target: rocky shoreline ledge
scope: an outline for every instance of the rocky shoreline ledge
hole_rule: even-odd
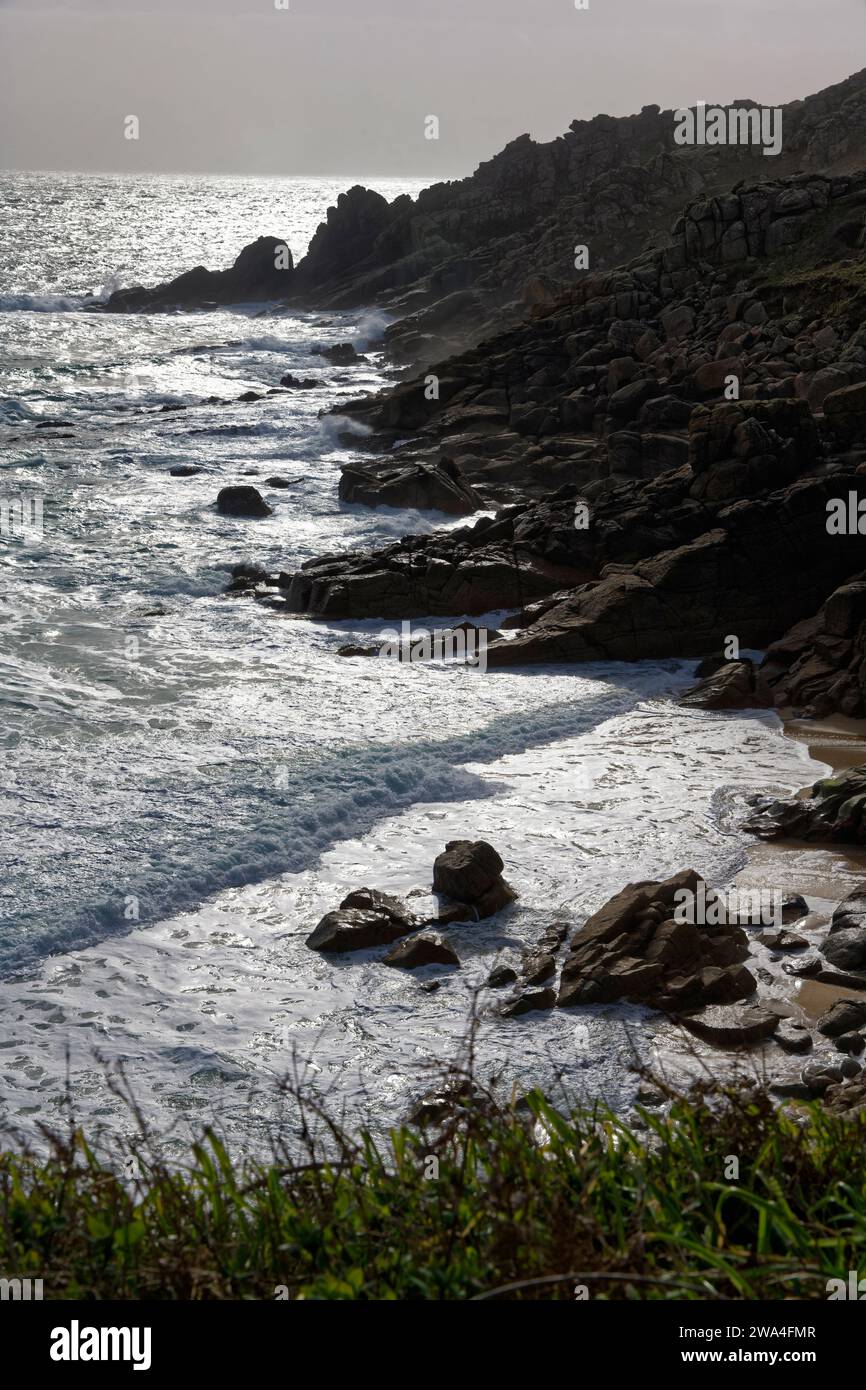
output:
[[[574,930],[568,921],[552,921],[520,955],[497,961],[479,997],[478,1011],[513,1019],[557,1008],[584,1019],[590,1006],[626,1003],[645,1007],[691,1040],[687,1052],[699,1051],[702,1069],[718,1074],[718,1053],[726,1054],[719,1074],[734,1077],[744,1061],[747,1075],[759,1069],[776,1099],[822,1100],[833,1109],[857,1111],[866,1104],[866,879],[838,903],[827,921],[798,893],[777,894],[771,913],[760,891],[712,888],[691,868],[663,880],[629,884]],[[381,965],[422,972],[425,992],[437,991],[461,965],[459,947],[473,923],[506,907],[518,896],[502,879],[503,862],[492,846],[482,841],[451,841],[435,861],[432,886],[439,903],[434,917],[415,914],[407,903],[371,888],[356,889],[320,921],[305,943],[311,950],[342,954],[382,947]],[[810,1013],[796,996],[804,982],[822,987],[823,1005]],[[637,1098],[645,1106],[665,1103],[663,1094],[644,1086]]]

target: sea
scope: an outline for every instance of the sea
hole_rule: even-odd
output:
[[[309,622],[224,593],[232,566],[246,561],[289,572],[313,557],[466,524],[438,513],[346,505],[336,495],[341,464],[366,457],[363,433],[338,414],[340,403],[389,384],[388,366],[374,346],[386,321],[378,310],[302,313],[258,303],[207,312],[113,316],[97,311],[115,287],[160,282],[199,264],[222,269],[260,234],[287,240],[297,261],[341,190],[360,181],[391,198],[423,188],[423,180],[227,178],[0,172],[0,1129],[35,1147],[72,1120],[111,1148],[144,1124],[168,1156],[210,1124],[247,1154],[291,1138],[300,1121],[281,1081],[291,1073],[352,1121],[383,1130],[400,1122],[444,1066],[471,1051],[480,1078],[509,1096],[534,1086],[624,1110],[635,1097],[634,1063],[652,1061],[659,1019],[638,1007],[601,1007],[500,1018],[501,993],[484,987],[494,964],[515,964],[554,921],[575,927],[626,883],[693,867],[720,884],[744,864],[748,840],[738,825],[752,792],[793,792],[822,771],[769,712],[707,713],[675,705],[695,666],[685,632],[682,661],[480,670],[453,662],[409,663],[337,655],[342,643],[375,643],[386,622]],[[487,839],[500,852],[519,901],[494,919],[448,929],[461,968],[386,969],[378,950],[324,957],[304,945],[310,930],[352,889],[369,885],[429,908],[433,858],[454,838]],[[221,486],[253,483],[274,510],[266,519],[224,518],[214,507]],[[311,349],[350,340],[363,358],[336,369]],[[312,390],[265,395],[288,372],[318,380]]]

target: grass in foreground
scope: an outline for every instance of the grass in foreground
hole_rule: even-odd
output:
[[[586,1284],[592,1298],[826,1298],[826,1280],[861,1268],[866,1240],[866,1118],[840,1118],[813,1106],[779,1111],[761,1091],[718,1091],[675,1101],[665,1120],[643,1112],[638,1131],[600,1110],[561,1115],[538,1092],[505,1109],[464,1085],[464,1098],[436,1130],[400,1129],[382,1148],[367,1133],[353,1138],[299,1098],[307,1150],[303,1160],[236,1166],[213,1132],[192,1148],[183,1172],[139,1154],[142,1176],[133,1184],[117,1176],[74,1131],[44,1160],[7,1153],[0,1158],[0,1276],[43,1278],[45,1298],[152,1299],[273,1299],[279,1286],[290,1299],[466,1299],[483,1296],[572,1300],[576,1283]]]

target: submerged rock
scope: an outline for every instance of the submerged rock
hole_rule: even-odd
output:
[[[363,356],[358,354],[352,343],[347,342],[327,347],[312,348],[312,354],[321,356],[334,365],[347,365],[366,360]]]

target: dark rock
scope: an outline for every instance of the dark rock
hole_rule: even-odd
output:
[[[492,915],[514,900],[516,896],[502,878],[503,861],[492,847],[486,841],[449,841],[445,850],[435,859],[433,885],[434,891],[474,909],[478,919]]]
[[[859,1029],[866,1023],[866,1002],[847,1000],[839,1000],[818,1020],[817,1030],[827,1037],[835,1038]]]
[[[343,466],[339,486],[339,496],[343,501],[361,503],[370,506],[406,507],[438,510],[454,515],[467,515],[479,510],[483,503],[463,478],[457,465],[446,459],[437,464],[420,464],[389,468],[374,468],[351,463]]]
[[[840,1052],[855,1056],[862,1053],[866,1044],[866,1039],[861,1033],[851,1032],[837,1036],[834,1041],[835,1048]]]
[[[739,1008],[728,1006],[713,1006],[706,1009],[698,1016],[677,1016],[676,1021],[693,1035],[718,1047],[727,1048],[739,1046],[751,1046],[776,1034],[780,1025],[779,1015],[774,1012],[757,1007]]]
[[[365,358],[358,354],[352,343],[346,342],[329,347],[312,349],[313,354],[322,356],[333,365],[347,365],[366,360]]]
[[[337,655],[341,657],[374,657],[378,654],[379,648],[375,646],[367,646],[350,643],[339,646],[337,650]]]
[[[312,389],[324,385],[322,381],[312,378],[298,378],[291,373],[287,373],[279,380],[282,387],[299,390]]]
[[[447,1082],[440,1088],[425,1095],[412,1109],[408,1118],[417,1125],[438,1124],[476,1105],[483,1097],[472,1081],[467,1078],[455,1077]]]
[[[866,383],[862,382],[855,385],[844,387],[827,395],[823,402],[824,413],[831,428],[836,436],[843,441],[863,438],[866,434]]]
[[[773,691],[775,703],[796,715],[809,717],[837,713],[858,718],[866,715],[866,573],[857,573],[833,591],[815,615],[805,618],[768,647],[762,666],[764,679]]]
[[[383,959],[383,964],[390,966],[411,969],[431,964],[460,965],[459,958],[451,946],[437,933],[424,932],[402,939]]]
[[[556,990],[551,988],[545,989],[528,989],[517,995],[505,1004],[501,1011],[502,1017],[514,1017],[535,1011],[545,1011],[553,1008],[557,1001]]]
[[[517,972],[509,966],[501,965],[493,968],[488,978],[487,983],[487,988],[501,988],[513,983],[517,980]]]
[[[539,985],[544,983],[555,974],[556,964],[553,955],[540,953],[529,956],[525,961],[522,972],[523,978],[528,985]]]
[[[773,696],[750,661],[729,661],[681,696],[678,703],[686,707],[710,709],[747,709],[773,706]]]
[[[270,574],[261,566],[246,562],[232,566],[230,573],[235,580],[244,580],[251,584],[265,584],[270,582]]]
[[[812,1096],[825,1094],[829,1087],[843,1079],[841,1069],[829,1063],[816,1061],[808,1064],[801,1070],[801,1080]]]
[[[170,476],[177,477],[186,477],[195,475],[204,471],[200,466],[192,465],[175,465],[168,470]]]
[[[809,907],[805,898],[800,894],[790,893],[784,895],[782,902],[782,921],[786,925],[799,920],[809,914]]]
[[[760,943],[772,950],[781,951],[790,951],[808,948],[810,944],[807,939],[785,930],[765,931],[760,933],[757,938]]]
[[[626,999],[670,1011],[731,1002],[751,996],[757,987],[753,976],[741,963],[749,954],[747,937],[740,927],[729,924],[709,928],[674,919],[674,913],[683,901],[680,892],[697,893],[701,880],[693,870],[686,870],[665,881],[630,884],[593,915],[574,936],[562,972],[558,1002],[561,1007]]]
[[[764,839],[791,838],[821,841],[866,842],[866,764],[846,770],[834,777],[821,779],[813,785],[809,798],[784,801],[762,799],[755,813],[744,822],[744,828]],[[838,954],[847,953],[848,944],[856,939],[850,936],[839,942]]]
[[[272,514],[272,508],[266,503],[257,489],[250,485],[235,485],[221,489],[217,497],[217,510],[227,516],[261,518]]]
[[[183,274],[170,282],[149,290],[139,286],[115,291],[109,298],[105,307],[107,312],[138,312],[170,309],[177,306],[191,308],[202,307],[206,302],[221,304],[281,299],[288,294],[293,278],[293,264],[284,242],[272,237],[262,237],[243,249],[230,270],[214,272],[198,267]],[[277,263],[286,265],[286,269],[277,269]]]
[[[776,1042],[785,1052],[793,1054],[803,1054],[811,1051],[813,1044],[812,1036],[804,1026],[793,1022],[788,1019],[780,1019],[778,1027],[773,1035]]]
[[[399,900],[376,890],[362,889],[354,891],[345,897],[338,910],[326,914],[305,942],[312,949],[330,953],[340,953],[381,945],[387,945],[415,929],[419,924]]]
[[[831,919],[828,935],[821,948],[823,954],[832,964],[842,970],[866,970],[866,885],[852,891],[836,908]]]

